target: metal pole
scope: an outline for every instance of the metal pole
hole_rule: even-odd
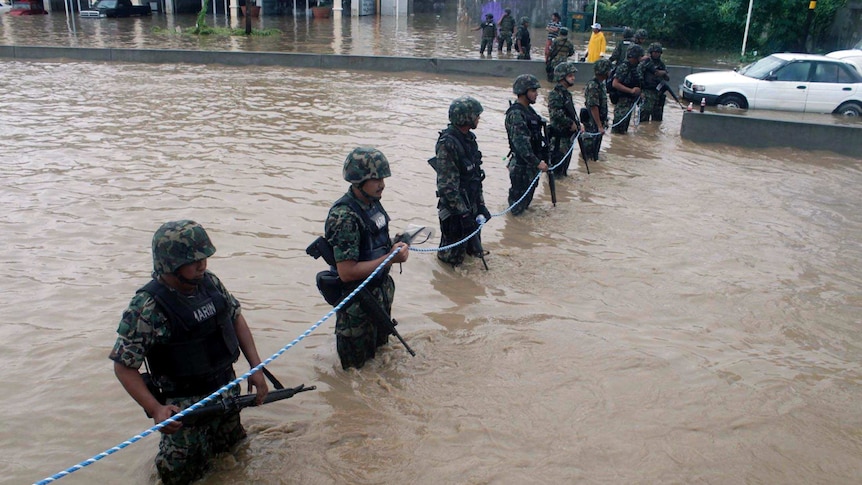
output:
[[[814,10],[816,6],[816,0],[810,0],[809,4],[808,11],[803,30],[803,35],[802,44],[799,49],[804,52],[808,52],[809,38],[810,32],[810,28],[814,13]]]
[[[594,25],[597,21],[597,10],[598,0],[595,0],[594,7],[593,23]]]
[[[753,5],[753,0],[749,0],[749,5],[746,22],[743,41],[742,45],[741,56],[744,57],[745,53],[746,46],[751,17]]]
[[[562,0],[561,17],[562,17],[563,25],[568,28],[571,28],[570,24],[570,20],[568,10],[568,0]]]

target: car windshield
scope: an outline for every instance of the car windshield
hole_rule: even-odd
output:
[[[92,8],[94,9],[105,8],[116,8],[117,0],[99,0],[94,4]]]
[[[745,67],[739,71],[739,73],[751,78],[762,79],[775,70],[787,63],[786,61],[774,56],[769,56]]]

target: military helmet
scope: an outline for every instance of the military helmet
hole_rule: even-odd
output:
[[[523,16],[525,17],[521,17],[520,22],[521,25],[530,23],[530,21],[529,17]]]
[[[522,74],[517,77],[514,81],[513,86],[513,94],[519,95],[526,94],[528,90],[533,89],[539,89],[540,85],[539,81],[534,75],[528,74]]]
[[[637,44],[633,44],[635,45],[630,46],[625,57],[630,58],[637,58],[639,59],[645,55],[644,48]]]
[[[384,154],[375,148],[365,147],[357,147],[346,157],[343,167],[343,178],[352,184],[361,184],[370,179],[381,179],[391,176],[389,163]]]
[[[561,27],[559,31],[559,35],[562,36],[567,36],[569,32],[568,28],[564,27]]]
[[[661,44],[659,43],[653,43],[649,46],[648,51],[648,53],[652,54],[653,52],[657,52],[661,53],[663,52],[663,48]]]
[[[489,13],[485,15],[486,19],[493,19],[493,14]]]
[[[631,39],[634,35],[634,30],[629,27],[625,27],[623,31],[623,38],[626,39]]]
[[[204,228],[199,224],[190,220],[179,220],[165,223],[157,229],[152,240],[153,278],[163,274],[171,274],[184,265],[205,259],[213,255],[217,251]]]
[[[635,39],[639,39],[643,40],[647,38],[648,34],[646,30],[644,29],[639,29],[635,32],[634,37]]]
[[[569,61],[558,64],[554,69],[553,75],[554,81],[558,82],[563,79],[569,74],[573,74],[578,72],[576,65],[576,63]]]
[[[512,12],[510,8],[507,8],[503,11],[507,14],[511,14]]]
[[[606,59],[600,59],[594,63],[594,71],[595,75],[606,75],[610,72],[611,68],[611,62]]]
[[[468,96],[462,96],[450,102],[449,113],[449,120],[452,125],[457,127],[466,125],[473,127],[476,121],[483,111],[483,107],[475,98]]]

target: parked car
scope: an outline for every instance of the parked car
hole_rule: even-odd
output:
[[[782,53],[768,56],[737,71],[721,71],[697,73],[686,76],[681,90],[684,98],[698,104],[704,99],[707,105],[722,105],[743,109],[765,109],[820,113],[831,113],[862,117],[862,75],[852,64],[831,57],[807,54]]]
[[[12,2],[11,9],[6,13],[13,16],[38,15],[47,14],[48,12],[44,8],[42,0],[13,0]]]
[[[836,51],[826,54],[827,56],[845,61],[854,64],[861,74],[862,72],[862,39],[852,48],[853,49]]]
[[[130,0],[99,0],[93,5],[91,9],[81,11],[79,16],[87,18],[123,17],[151,15],[152,11],[150,5],[133,5]]]
[[[6,2],[2,0],[0,0],[0,14],[6,13],[7,12],[11,10],[12,8],[11,4]]]

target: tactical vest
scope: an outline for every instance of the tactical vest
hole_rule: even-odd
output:
[[[482,38],[494,38],[496,35],[496,24],[492,21],[490,21],[481,23],[482,33]]]
[[[515,22],[514,18],[510,15],[505,15],[500,21],[500,30],[501,34],[513,34],[515,26]]]
[[[626,58],[616,69],[615,76],[622,71],[622,75],[618,78],[621,83],[627,87],[630,88],[640,87],[640,80],[637,69],[638,65],[632,65]],[[625,92],[619,91],[619,97],[635,98],[635,99],[639,97],[639,95],[632,94]]]
[[[641,63],[642,68],[641,70],[643,78],[643,90],[656,89],[660,83],[662,78],[656,75],[655,70],[666,70],[665,64],[659,59],[648,58]],[[647,69],[651,66],[655,68],[653,70]]]
[[[626,59],[626,55],[629,47],[633,44],[633,39],[624,39],[613,51],[610,59],[611,63],[615,66]]]
[[[554,91],[558,91],[561,96],[566,100],[564,104],[563,110],[566,116],[574,122],[578,122],[578,115],[575,109],[573,99],[567,88],[566,88],[559,84],[554,87]],[[554,138],[561,137],[569,137],[575,133],[571,131],[571,123],[564,130],[560,130],[552,125],[551,126],[551,130],[550,137]]]
[[[523,113],[524,117],[527,122],[530,133],[530,142],[532,151],[536,156],[540,158],[543,150],[543,140],[544,138],[542,126],[542,119],[534,110],[523,106],[519,101],[511,104],[507,111],[507,116],[513,110],[519,110]],[[523,160],[518,156],[513,147],[511,138],[508,139],[511,152],[516,155],[516,164],[522,166],[527,166],[527,160]]]
[[[482,182],[486,176],[481,168],[482,156],[477,144],[465,144],[464,137],[457,128],[451,126],[440,132],[438,140],[435,146],[435,153],[439,148],[440,144],[447,139],[452,141],[456,148],[456,158],[455,163],[459,171],[460,193],[467,207],[473,212],[477,209],[478,201],[482,191]],[[448,214],[448,210],[443,205],[442,200],[438,200],[438,210],[446,209],[445,213]],[[429,161],[436,172],[436,157]],[[447,218],[441,214],[442,219]],[[440,197],[439,193],[435,194]]]
[[[154,279],[139,290],[152,296],[159,308],[167,317],[170,327],[170,335],[167,342],[154,344],[147,353],[147,361],[151,372],[157,378],[166,376],[173,384],[174,390],[168,393],[166,397],[181,397],[210,393],[228,382],[232,374],[232,365],[240,355],[239,345],[226,298],[220,293],[209,275],[205,274],[193,298],[187,298]]]
[[[358,261],[371,261],[388,254],[392,247],[388,225],[390,219],[388,215],[379,203],[374,202],[368,210],[364,210],[356,200],[347,193],[334,203],[330,211],[337,206],[347,205],[353,212],[359,216],[363,223],[360,229],[359,256]]]
[[[531,41],[530,34],[529,30],[521,25],[518,29],[518,36],[520,40],[521,44],[522,51],[529,52],[531,47]]]

